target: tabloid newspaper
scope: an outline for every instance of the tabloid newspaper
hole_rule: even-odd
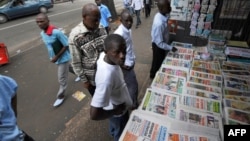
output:
[[[224,109],[225,115],[225,120],[226,124],[231,125],[246,125],[248,124],[249,126],[250,122],[250,112],[248,112],[234,108],[229,107],[225,107]]]
[[[170,123],[158,117],[153,116],[139,111],[138,110],[134,110],[131,114],[129,120],[126,125],[125,129],[124,129],[119,141],[168,141],[168,131],[170,127]]]
[[[222,94],[220,94],[212,92],[206,91],[199,89],[194,88],[186,87],[186,91],[185,94],[187,94],[201,97],[214,99],[217,100],[222,100]]]
[[[180,67],[176,67],[172,66],[174,67],[169,67],[161,66],[160,71],[161,72],[167,74],[178,76],[186,78],[186,80],[187,80],[189,73],[189,71],[181,68]]]
[[[186,83],[186,79],[183,77],[179,77],[174,75],[164,74],[166,73],[157,72],[156,76],[155,76],[151,85],[152,88],[157,89],[168,92],[176,94],[182,94],[185,89]]]
[[[194,110],[198,110],[205,113],[210,113],[216,115],[221,115],[222,113],[222,111],[221,100],[217,100],[195,96],[184,94],[181,97],[180,104]]]
[[[202,90],[216,93],[221,94],[222,94],[222,88],[205,85],[202,85],[198,83],[189,82],[189,81],[185,84],[187,84],[186,87],[194,88]]]
[[[176,118],[176,114],[177,106],[179,103],[179,96],[177,95],[172,94],[163,92],[164,91],[156,91],[158,90],[147,88],[149,89],[147,89],[142,102],[140,106],[139,105],[139,110],[146,111],[157,115],[166,117],[167,116],[171,118]]]

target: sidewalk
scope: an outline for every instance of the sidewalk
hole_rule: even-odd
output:
[[[149,18],[145,19],[144,13],[141,14],[142,25],[136,30],[135,27],[136,18],[134,16],[134,24],[132,28],[133,38],[137,60],[136,61],[135,70],[137,78],[139,85],[139,100],[143,100],[142,99],[146,90],[151,84],[151,79],[149,78],[149,74],[151,63],[152,54],[151,49],[151,38],[150,33],[153,17],[156,11],[156,8],[152,8],[152,12]],[[89,106],[84,106],[76,116],[72,118],[69,122],[66,123],[66,128],[59,136],[56,140],[57,141],[111,141],[114,139],[108,134],[108,120],[102,121],[96,121],[90,120],[89,115]],[[119,22],[112,23],[112,29],[114,29],[118,26]],[[87,105],[89,105],[91,100],[89,100]]]

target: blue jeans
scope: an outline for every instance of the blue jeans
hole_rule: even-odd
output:
[[[140,10],[135,10],[135,12],[137,19],[136,25],[137,27],[140,23],[141,24],[140,14]]]
[[[123,131],[123,129],[124,129],[129,118],[129,115],[128,110],[125,114],[120,117],[113,117],[109,118],[109,128],[110,134],[114,137],[114,141],[118,141]]]

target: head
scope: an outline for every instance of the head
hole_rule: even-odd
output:
[[[92,3],[87,3],[89,4],[84,5],[82,9],[82,13],[83,23],[86,27],[88,30],[93,31],[97,29],[98,29],[100,21],[101,15],[99,10],[97,6],[98,5],[96,5]]]
[[[171,12],[171,8],[169,0],[158,0],[158,1],[157,5],[160,13],[164,15],[169,14]]]
[[[113,65],[123,65],[125,60],[126,50],[126,43],[123,37],[117,34],[112,34],[108,35],[104,42],[105,48],[105,52],[106,54],[105,59],[106,57],[106,62]]]
[[[132,29],[131,28],[133,24],[133,18],[130,14],[130,12],[126,9],[127,10],[123,10],[121,13],[121,19],[120,20],[123,25],[128,29]]]
[[[41,13],[37,15],[36,20],[37,25],[43,30],[47,30],[47,29],[49,25],[49,19],[47,15],[43,13]]]
[[[102,2],[102,0],[95,0],[95,3],[98,5],[96,6],[100,6]]]

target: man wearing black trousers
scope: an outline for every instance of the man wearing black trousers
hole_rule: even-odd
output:
[[[146,18],[150,16],[151,10],[151,8],[152,0],[143,0],[144,5],[145,9],[145,16]]]

